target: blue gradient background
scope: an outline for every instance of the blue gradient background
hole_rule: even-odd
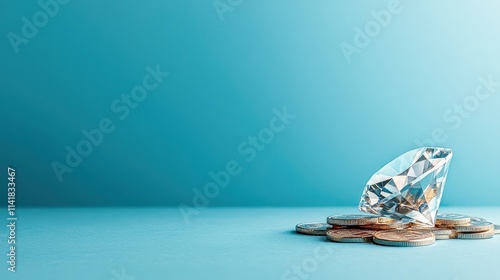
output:
[[[455,129],[443,119],[443,113],[475,92],[479,76],[492,75],[493,80],[500,81],[499,2],[492,1],[401,1],[402,13],[393,16],[390,24],[348,63],[339,47],[340,42],[354,43],[355,27],[362,28],[373,19],[370,12],[385,9],[388,1],[245,1],[219,19],[211,1],[72,1],[60,7],[59,13],[15,54],[6,35],[10,32],[21,33],[23,15],[30,18],[40,9],[36,1],[1,1],[0,8],[2,21],[0,25],[0,93],[1,171],[11,164],[17,168],[17,204],[21,206],[174,206],[191,202],[194,188],[202,189],[211,179],[208,172],[223,170],[228,160],[239,160],[243,169],[218,196],[210,201],[210,206],[354,206],[358,202],[363,186],[373,173],[393,158],[418,146],[416,142],[430,137],[434,128],[441,127],[448,137],[440,146],[452,147],[454,154],[442,203],[446,205],[498,205],[497,191],[499,167],[500,87]],[[64,162],[66,145],[74,146],[83,139],[82,130],[95,128],[104,117],[112,118],[116,127],[72,173],[66,173],[61,184],[50,167],[53,161]],[[158,65],[171,75],[121,122],[110,110],[111,102],[141,83],[147,65]],[[297,116],[251,163],[237,152],[238,145],[267,126],[275,108],[284,107]],[[6,204],[6,191],[2,191],[0,204]]]

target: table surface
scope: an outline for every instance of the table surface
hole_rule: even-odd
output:
[[[498,279],[498,254],[500,247],[500,235],[484,240],[450,240],[438,241],[432,246],[409,248],[385,247],[372,244],[347,244],[328,242],[324,236],[308,236],[295,233],[294,228],[298,222],[324,221],[329,214],[359,213],[356,208],[213,208],[201,209],[198,215],[192,215],[190,223],[186,223],[177,208],[30,208],[18,210],[17,237],[17,273],[7,272],[7,230],[1,230],[2,268],[0,272],[0,279],[73,279],[134,280],[149,279],[288,279],[292,280],[319,279]],[[440,212],[453,212],[483,217],[493,222],[500,223],[500,208],[442,208]]]

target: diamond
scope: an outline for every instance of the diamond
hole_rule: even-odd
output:
[[[359,206],[360,211],[381,215],[405,222],[412,222],[430,226],[434,226],[446,179],[450,162],[453,154],[451,149],[432,147],[423,147],[408,152],[400,156],[389,163],[374,174],[367,183],[364,189]]]

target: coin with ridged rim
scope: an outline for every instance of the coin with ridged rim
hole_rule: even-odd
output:
[[[326,235],[326,231],[332,228],[332,226],[328,224],[319,222],[313,222],[309,223],[301,223],[296,225],[296,230],[298,233],[312,235]]]
[[[495,234],[500,234],[500,226],[498,225],[494,225],[494,230]]]
[[[378,222],[378,220],[379,216],[363,214],[348,214],[344,215],[336,215],[330,216],[326,219],[328,224],[337,225],[345,225],[349,226],[356,225],[360,225],[373,224]]]
[[[454,228],[457,232],[482,232],[494,229],[494,225],[490,222],[484,221],[486,222],[481,222],[471,221],[471,223],[463,225],[455,225]]]
[[[441,213],[437,215],[435,224],[440,225],[456,225],[469,223],[471,221],[469,216],[461,214],[447,213]]]
[[[377,232],[373,230],[357,229],[333,229],[326,231],[326,235],[329,240],[337,242],[354,243],[367,243],[372,242],[373,233]]]
[[[457,234],[457,238],[460,239],[487,239],[492,237],[496,234],[495,233],[493,229],[490,229],[490,230],[482,232],[458,232]]]
[[[373,242],[382,245],[390,246],[407,247],[423,246],[430,245],[435,243],[435,236],[432,232],[425,230],[414,230],[409,229],[405,230],[399,230],[379,231],[374,234],[373,238]]]

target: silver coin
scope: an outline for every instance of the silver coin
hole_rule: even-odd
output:
[[[457,238],[460,239],[485,239],[493,237],[495,235],[495,231],[492,229],[490,229],[490,230],[482,232],[464,232],[466,233],[461,232],[457,232]]]
[[[495,234],[500,234],[500,226],[498,225],[494,225],[494,230]]]
[[[416,230],[407,229],[403,230],[399,230],[379,231],[374,234],[373,238],[373,242],[377,244],[389,246],[408,247],[423,246],[430,245],[435,243],[435,236],[432,232],[425,230]]]
[[[465,224],[470,222],[471,221],[469,216],[461,214],[447,213],[441,213],[437,215],[435,224],[438,225],[452,225]]]
[[[374,224],[378,222],[378,220],[379,216],[363,214],[348,214],[344,215],[336,215],[330,216],[326,219],[328,224],[349,226],[360,225]]]
[[[483,218],[477,217],[470,217],[470,221],[481,222],[486,222],[487,220]]]
[[[460,225],[455,225],[453,226],[456,231],[461,233],[468,232],[482,232],[490,230],[494,230],[494,225],[490,222],[480,222],[472,221],[468,224]]]
[[[435,234],[435,240],[446,240],[451,239],[450,235],[442,234]]]
[[[309,223],[301,223],[296,225],[296,230],[298,233],[310,235],[326,235],[326,231],[332,228],[332,226],[328,224],[319,222],[313,222]]]

